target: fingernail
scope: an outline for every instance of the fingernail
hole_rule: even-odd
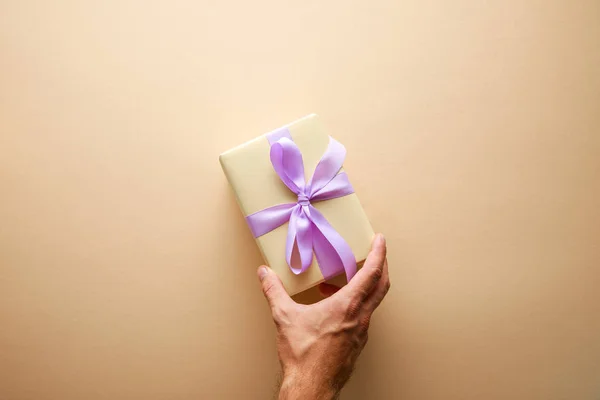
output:
[[[266,267],[265,266],[261,266],[258,270],[258,277],[261,282],[268,273],[268,271]]]
[[[385,246],[386,242],[385,238],[383,234],[379,233],[377,237],[378,243],[379,245],[384,246]]]

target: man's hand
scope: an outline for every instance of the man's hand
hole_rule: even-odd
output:
[[[371,315],[384,298],[390,287],[386,254],[386,246],[384,236],[379,234],[375,238],[370,252],[363,267],[347,285],[341,288],[323,282],[319,287],[322,294],[327,298],[312,305],[302,305],[295,302],[289,297],[280,280],[274,272],[265,266],[259,267],[258,272],[264,294],[269,303],[277,330],[277,349],[283,372],[283,378],[279,396],[279,400],[307,399],[324,400],[335,399],[350,376],[356,360],[367,341]]]

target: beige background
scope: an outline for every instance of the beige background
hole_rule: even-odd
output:
[[[371,340],[342,399],[598,399],[600,395],[600,72],[600,3],[596,1],[267,1],[111,1],[2,1],[0,9],[0,399],[269,399],[277,367],[272,324],[254,275],[261,258],[218,164],[218,153],[310,112],[319,112],[331,132],[348,147],[347,170],[373,224],[388,237],[393,288],[373,321]]]

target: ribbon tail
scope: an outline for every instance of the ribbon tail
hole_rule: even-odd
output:
[[[316,208],[309,206],[310,211],[306,214],[313,224],[313,249],[323,275],[326,280],[341,273],[344,271],[349,282],[356,273],[357,267],[354,255],[350,247],[338,232],[334,229],[320,212]]]
[[[259,237],[267,233],[289,221],[292,213],[297,204],[295,203],[288,203],[286,204],[281,204],[261,210],[246,217],[246,220],[254,236],[255,237]]]
[[[313,245],[312,224],[305,212],[303,206],[298,205],[293,210],[290,217],[288,231],[286,246],[286,260],[292,272],[297,275],[307,270],[312,263],[313,257]],[[300,267],[298,267],[297,259],[294,258],[294,250],[296,250],[300,260]]]

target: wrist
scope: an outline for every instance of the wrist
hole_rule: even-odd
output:
[[[279,400],[299,400],[303,399],[326,400],[334,400],[338,398],[339,392],[333,388],[330,384],[322,379],[317,378],[313,376],[306,376],[301,373],[285,373],[283,377],[279,394]]]

